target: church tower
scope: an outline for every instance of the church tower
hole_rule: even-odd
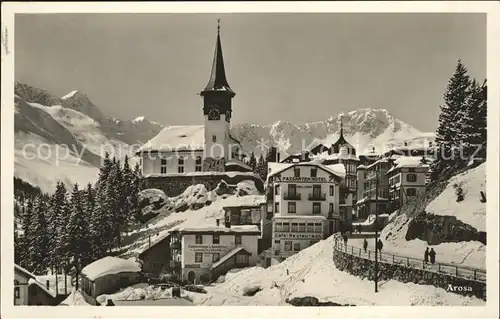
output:
[[[218,21],[216,43],[211,72],[207,86],[200,93],[203,99],[203,112],[205,121],[205,162],[210,162],[210,159],[215,160],[230,157],[230,153],[229,146],[231,142],[231,137],[229,131],[232,112],[232,100],[236,94],[230,87],[226,77],[220,35],[220,20]]]

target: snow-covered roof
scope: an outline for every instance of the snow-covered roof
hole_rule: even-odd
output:
[[[312,162],[290,163],[268,163],[268,178],[282,172],[291,167],[296,166],[316,166],[340,178],[344,179],[346,174],[345,165],[341,164],[324,165],[314,161]]]
[[[31,277],[28,281],[28,285],[35,285],[37,286],[49,295],[55,298],[56,296],[55,292],[51,291],[45,286],[43,284],[36,280],[32,278]]]
[[[35,275],[26,269],[22,267],[17,264],[15,264],[15,269],[21,272],[27,276],[28,277],[35,279],[36,277]]]
[[[365,197],[361,199],[356,202],[356,205],[361,204],[370,200],[371,201],[379,200],[380,201],[387,201],[388,199],[389,198],[380,197],[376,198],[376,196],[371,196],[373,197]]]
[[[200,171],[202,172],[197,172],[177,173],[173,173],[161,174],[159,173],[147,174],[143,176],[144,178],[153,177],[167,177],[172,176],[170,177],[179,176],[197,176],[218,175],[226,175],[231,178],[241,175],[258,177],[257,176],[254,172],[228,172],[206,171]]]
[[[260,234],[260,231],[257,225],[236,225],[229,228],[222,226],[202,227],[179,228],[175,229],[181,233],[212,232],[218,232],[218,233],[222,232],[231,234],[232,233],[253,233]]]
[[[377,165],[381,163],[385,163],[389,162],[389,159],[387,158],[382,158],[378,160],[371,164],[366,167],[368,169]]]
[[[141,268],[140,264],[130,259],[124,259],[116,257],[111,256],[107,256],[92,263],[88,265],[82,269],[82,274],[86,276],[88,279],[93,280],[106,275],[122,273],[123,272],[140,272]]]
[[[322,215],[295,215],[297,216],[289,215],[275,215],[274,218],[277,219],[308,219],[306,220],[313,219],[322,220],[326,220],[326,217]]]
[[[360,165],[358,166],[357,167],[358,171],[360,169],[365,169],[368,167],[364,165]]]
[[[344,152],[329,154],[327,153],[329,152],[323,152],[323,153],[315,155],[310,155],[313,160],[323,161],[334,160],[352,160],[359,161],[359,160],[358,156]]]
[[[157,151],[195,150],[204,150],[205,136],[204,125],[190,125],[188,126],[168,126],[163,129],[155,136],[138,149],[138,152]]]
[[[222,264],[230,258],[236,254],[241,251],[245,251],[248,255],[248,253],[243,247],[237,247],[235,248],[225,255],[218,261],[211,266],[211,270],[215,269],[216,268]]]
[[[244,196],[236,196],[228,197],[225,202],[223,208],[230,207],[237,207],[258,206],[265,203],[266,203],[266,199],[264,195],[248,195]]]
[[[406,167],[406,168],[427,167],[429,165],[422,163],[422,157],[403,156],[396,159],[395,159],[394,163],[395,165],[386,173],[389,173],[397,169]]]
[[[249,170],[247,171],[252,171],[252,168],[247,165],[241,161],[240,161],[236,159],[229,159],[225,164],[225,166],[239,166],[243,168]]]

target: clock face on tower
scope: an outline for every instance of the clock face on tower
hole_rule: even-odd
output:
[[[209,120],[220,120],[220,114],[219,109],[213,106],[211,106],[209,110],[208,117]]]
[[[231,111],[227,110],[229,111],[226,111],[225,116],[226,121],[229,122],[231,117]]]

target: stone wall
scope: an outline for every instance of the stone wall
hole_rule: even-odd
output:
[[[449,274],[429,272],[419,269],[408,267],[404,265],[383,263],[384,262],[378,262],[378,277],[380,281],[392,279],[405,283],[409,282],[426,285],[433,285],[444,289],[450,292],[468,296],[474,296],[486,300],[486,283],[455,277]],[[355,256],[348,253],[333,249],[333,260],[337,269],[344,271],[356,276],[370,280],[374,280],[374,261]]]
[[[235,173],[230,175],[224,172],[218,173],[210,172],[206,175],[199,174],[190,176],[188,175],[146,176],[141,181],[141,190],[144,189],[154,188],[162,190],[169,197],[174,197],[182,194],[187,187],[198,184],[203,184],[209,190],[214,190],[220,182],[222,180],[231,185],[235,185],[242,181],[249,180],[254,181],[256,187],[260,192],[264,192],[263,182],[257,175],[239,174]]]

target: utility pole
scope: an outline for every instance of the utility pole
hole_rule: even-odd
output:
[[[376,164],[376,174],[375,203],[376,204],[375,211],[375,272],[374,276],[375,288],[375,293],[379,292],[378,291],[378,251],[377,247],[378,231],[378,200],[379,178],[379,166],[380,165]]]

